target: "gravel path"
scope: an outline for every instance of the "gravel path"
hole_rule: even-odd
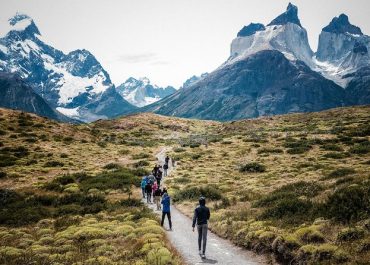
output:
[[[246,265],[265,264],[263,257],[259,257],[252,252],[237,247],[228,241],[221,238],[209,231],[207,243],[206,259],[201,259],[198,253],[197,244],[197,232],[192,233],[191,220],[186,216],[180,212],[173,206],[171,208],[171,214],[173,226],[173,230],[168,232],[168,222],[166,218],[164,227],[165,227],[167,235],[172,244],[180,253],[189,265],[204,264],[233,265]],[[168,149],[164,148],[156,155],[160,164],[164,163],[165,154]],[[147,206],[159,215],[162,213],[154,209],[154,204],[150,204]]]

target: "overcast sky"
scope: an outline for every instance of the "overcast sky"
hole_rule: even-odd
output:
[[[0,0],[0,18],[2,23],[18,11],[27,14],[33,18],[44,38],[53,46],[67,53],[73,50],[85,48],[93,53],[110,75],[116,86],[131,76],[136,77],[147,76],[152,82],[163,86],[170,85],[178,87],[190,76],[212,71],[229,57],[230,43],[240,29],[251,22],[258,22],[266,24],[285,10],[289,2],[284,0],[118,0],[65,0],[61,1],[49,0]],[[301,23],[307,30],[311,47],[315,51],[317,46],[318,36],[322,28],[328,24],[334,16],[345,13],[349,16],[350,22],[360,27],[365,34],[370,35],[369,0],[296,0],[291,2],[298,6]]]

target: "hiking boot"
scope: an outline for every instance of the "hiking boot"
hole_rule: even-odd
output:
[[[199,255],[202,256],[202,252],[203,251],[199,250]]]
[[[205,259],[206,258],[205,253],[202,253],[201,256],[202,259]]]

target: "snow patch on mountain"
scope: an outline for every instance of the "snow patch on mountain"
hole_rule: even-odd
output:
[[[249,24],[252,25],[259,25],[258,30],[252,31],[253,34],[248,34],[240,35],[232,41],[231,46],[230,58],[222,67],[244,59],[260,51],[267,50],[277,50],[284,54],[287,59],[292,60],[299,60],[304,62],[313,69],[314,65],[312,58],[313,54],[308,42],[307,32],[300,24],[297,14],[297,7],[289,3],[287,11],[272,21],[269,25],[265,27],[261,24]]]
[[[176,89],[170,86],[164,88],[156,85],[152,85],[148,78],[144,77],[137,79],[131,77],[122,84],[116,88],[119,94],[125,99],[132,104],[138,107],[142,107],[151,104],[160,100],[165,97],[170,95],[176,91]]]
[[[31,85],[35,91],[41,96],[54,108],[60,108],[62,112],[71,117],[83,120],[86,118],[90,121],[95,117],[105,117],[111,114],[118,115],[122,112],[117,110],[127,111],[134,107],[127,102],[116,92],[108,74],[92,54],[86,50],[76,50],[66,54],[61,51],[54,48],[46,43],[32,19],[26,15],[17,13],[14,17],[9,19],[2,38],[0,38],[0,71],[14,73],[18,75]],[[111,104],[100,104],[102,100],[112,102]],[[110,88],[114,88],[107,95],[103,96]],[[112,109],[113,104],[117,109]],[[93,112],[99,112],[99,114]]]

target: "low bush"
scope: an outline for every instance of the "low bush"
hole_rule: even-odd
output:
[[[353,174],[356,172],[353,168],[339,168],[333,171],[328,174],[327,179],[331,179],[343,177]]]
[[[259,218],[266,219],[277,219],[286,218],[291,220],[298,224],[302,219],[306,220],[309,215],[310,217],[310,212],[312,211],[313,205],[310,201],[307,201],[292,197],[288,198],[283,198],[278,201],[271,207],[264,210]]]
[[[337,190],[331,195],[329,197],[325,205],[325,213],[328,218],[333,218],[338,221],[344,223],[348,223],[352,221],[362,220],[369,217],[370,211],[370,182],[368,181],[359,186],[355,184],[344,187]]]
[[[151,164],[147,161],[145,160],[141,160],[139,161],[134,163],[133,166],[136,168],[145,167],[150,165]]]
[[[17,161],[17,158],[11,155],[5,154],[0,154],[0,167],[6,167],[15,165]]]
[[[348,157],[347,153],[337,152],[330,152],[323,155],[324,158],[338,159],[342,159]]]
[[[7,175],[7,173],[3,171],[0,171],[0,179],[5,178]]]
[[[283,153],[284,151],[280,148],[262,148],[258,150],[259,155],[260,154],[267,153],[274,153],[278,154],[279,153]]]
[[[212,186],[206,186],[204,187],[195,187],[185,188],[180,190],[174,195],[173,200],[177,202],[179,201],[190,200],[199,199],[199,197],[203,196],[207,199],[212,200],[218,200],[222,199],[222,192],[218,189]]]
[[[365,230],[363,228],[357,227],[350,227],[342,230],[338,233],[337,238],[338,241],[351,241],[360,239],[364,238],[365,234]]]
[[[366,141],[368,142],[364,142],[356,144],[352,147],[350,148],[349,152],[353,153],[354,154],[366,154],[370,152],[370,142]]]
[[[139,159],[145,159],[150,157],[150,154],[146,153],[138,153],[140,154],[136,154],[132,155],[132,159],[136,160]]]
[[[139,207],[143,206],[143,204],[141,200],[137,199],[129,198],[130,199],[125,199],[120,201],[119,203],[121,206],[128,207]]]
[[[343,151],[343,148],[341,146],[331,143],[325,143],[320,147],[323,149],[329,151]]]
[[[110,163],[108,164],[103,167],[104,169],[117,170],[122,168],[121,165],[120,165],[116,163]]]
[[[60,156],[62,158],[68,158],[68,154],[64,153],[61,153]]]
[[[310,150],[312,148],[308,146],[299,146],[297,147],[289,148],[287,151],[287,153],[292,154],[302,154]]]
[[[174,150],[173,151],[177,153],[183,152],[186,150],[183,148],[174,148]]]
[[[253,163],[248,163],[240,167],[239,171],[242,172],[252,172],[250,173],[264,172],[266,171],[266,167],[262,164],[255,162],[251,162]]]
[[[63,167],[64,165],[64,163],[59,161],[53,160],[49,161],[47,161],[44,165],[44,167]]]

